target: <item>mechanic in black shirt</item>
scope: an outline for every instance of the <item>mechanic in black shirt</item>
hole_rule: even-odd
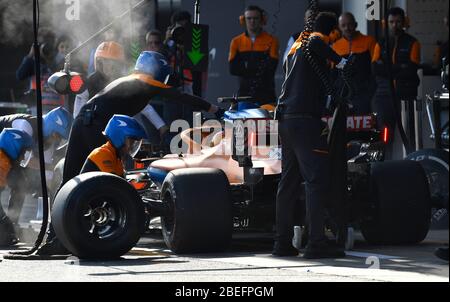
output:
[[[307,219],[309,223],[309,239],[304,258],[334,258],[346,256],[343,252],[329,245],[324,234],[325,206],[330,188],[330,167],[328,155],[327,140],[328,126],[320,120],[326,108],[326,98],[323,85],[321,80],[305,57],[303,41],[308,41],[310,50],[316,61],[325,70],[329,71],[327,60],[336,63],[338,69],[345,66],[346,60],[337,55],[328,45],[330,33],[337,27],[337,19],[334,13],[320,13],[316,19],[313,33],[307,38],[298,40],[292,47],[285,64],[286,77],[278,104],[278,115],[280,136],[282,144],[282,174],[278,189],[276,207],[276,235],[274,247],[272,254],[276,256],[295,256],[299,253],[292,245],[295,202],[299,199],[302,180],[306,181],[306,203]]]
[[[196,109],[213,113],[217,113],[219,108],[198,97],[182,93],[175,89],[163,83],[170,70],[169,65],[164,56],[156,52],[143,51],[137,61],[134,72],[129,76],[120,78],[112,82],[102,91],[89,100],[87,104],[82,107],[79,114],[74,121],[67,148],[62,182],[61,186],[71,179],[79,174],[87,157],[96,148],[101,146],[107,142],[102,132],[111,118],[116,114],[134,116],[144,109],[155,96],[162,96],[168,101],[190,104]],[[40,248],[38,255],[66,254],[67,250],[58,241],[51,228],[45,245]]]
[[[406,107],[406,123],[405,130],[411,146],[415,146],[414,115],[414,104],[418,93],[417,89],[420,84],[420,79],[417,73],[421,60],[421,46],[418,40],[406,32],[407,22],[405,11],[401,8],[395,7],[389,10],[388,14],[389,40],[392,47],[392,51],[389,58],[386,46],[386,37],[382,39],[375,47],[372,63],[373,72],[376,77],[377,87],[373,102],[374,109],[377,114],[377,122],[382,130],[385,126],[388,130],[388,133],[394,133],[397,126],[397,119],[394,103],[399,109],[401,100]],[[386,157],[391,160],[394,155],[394,135],[392,135],[386,150]],[[389,63],[393,64],[391,70],[395,85],[396,98],[393,101],[390,86]]]
[[[126,77],[120,78],[114,81],[82,107],[79,115],[75,120],[69,140],[66,156],[66,162],[64,167],[63,184],[72,178],[78,175],[85,160],[91,151],[106,142],[102,132],[110,118],[115,114],[134,116],[143,110],[154,96],[162,96],[168,101],[190,104],[197,109],[214,113],[218,111],[218,107],[198,97],[182,93],[177,90],[163,83],[169,72],[168,64],[163,56],[156,52],[145,51],[140,56],[137,61],[134,73]]]

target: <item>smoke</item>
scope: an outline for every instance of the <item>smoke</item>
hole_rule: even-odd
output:
[[[0,43],[16,46],[19,45],[23,42],[25,38],[29,38],[32,32],[32,1],[20,0],[16,1],[8,0],[0,0]]]
[[[137,4],[141,0],[39,0],[40,12],[40,29],[47,28],[54,32],[57,37],[63,34],[70,36],[74,41],[77,44],[82,42],[130,8],[130,6]],[[33,11],[33,1],[29,0],[0,0],[0,43],[7,45],[18,46],[24,43],[31,44],[33,31],[32,25]],[[140,31],[148,24],[148,20],[143,20],[142,15],[142,10],[150,10],[154,7],[151,5],[145,5],[133,13],[133,25],[134,31],[132,35],[131,30],[131,23],[129,15],[123,18],[115,24],[115,29],[120,33],[116,40],[121,40],[129,41],[131,37],[141,37],[146,34]],[[153,4],[154,1],[148,0],[148,3]]]

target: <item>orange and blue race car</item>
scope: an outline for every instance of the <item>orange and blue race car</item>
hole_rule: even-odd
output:
[[[80,258],[112,258],[121,256],[134,247],[145,231],[146,223],[150,218],[161,217],[162,234],[167,247],[176,253],[224,252],[231,244],[233,232],[273,232],[275,220],[276,193],[281,173],[281,158],[282,146],[278,140],[273,114],[268,107],[262,108],[250,105],[245,98],[221,98],[221,102],[231,102],[231,108],[225,114],[219,129],[211,124],[186,130],[179,134],[184,150],[160,158],[140,161],[145,168],[128,172],[127,180],[110,174],[95,172],[80,175],[67,182],[56,196],[52,213],[52,222],[57,236],[68,250]],[[346,175],[342,181],[345,186],[345,199],[334,204],[332,208],[338,209],[339,223],[334,222],[332,210],[327,224],[336,235],[336,239],[351,249],[353,241],[353,227],[358,227],[367,241],[374,244],[414,244],[422,241],[428,233],[431,213],[430,196],[425,173],[419,163],[412,161],[384,161],[384,148],[390,134],[376,128],[376,115],[362,116],[349,116],[347,120],[347,142]],[[296,225],[304,227],[304,196],[299,196]],[[324,121],[328,122],[330,118],[324,116]]]

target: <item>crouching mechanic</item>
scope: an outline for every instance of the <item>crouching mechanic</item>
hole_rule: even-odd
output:
[[[163,55],[155,52],[144,51],[137,60],[134,72],[129,76],[120,78],[114,81],[84,105],[75,120],[70,135],[65,160],[62,185],[79,174],[89,154],[96,148],[106,143],[106,139],[102,133],[110,119],[115,114],[134,116],[139,113],[157,96],[162,96],[164,101],[177,102],[181,104],[188,104],[199,110],[219,114],[223,112],[216,106],[201,98],[183,93],[163,83],[170,73],[170,69]],[[49,255],[66,252],[54,235],[50,226],[50,233],[44,246],[37,252],[41,255]]]
[[[46,166],[46,172],[48,188],[51,195],[56,190],[59,180],[54,177],[54,167],[64,155],[61,145],[68,138],[73,119],[71,115],[66,109],[60,107],[52,110],[43,116],[44,157]],[[40,184],[39,163],[37,158],[32,158],[27,168],[22,168],[18,167],[12,170],[8,177],[10,180],[8,186],[11,192],[9,197],[8,206],[8,216],[17,227],[19,218],[26,194],[32,194],[40,191]],[[34,154],[38,154],[37,147],[37,117],[25,114],[13,114],[0,117],[0,132],[6,128],[12,128],[25,131],[32,138],[33,144]]]
[[[11,181],[10,177],[12,171],[26,167],[31,159],[33,142],[32,138],[29,134],[22,130],[9,128],[5,128],[0,134],[0,193]],[[13,224],[4,211],[0,204],[0,246],[10,246],[15,244],[19,241],[16,236]],[[20,184],[24,187],[28,186],[24,183]]]
[[[82,168],[81,173],[98,171],[110,173],[123,177],[124,177],[124,167],[123,162],[126,156],[128,155],[134,158],[140,149],[142,139],[146,139],[146,134],[143,128],[134,118],[123,115],[114,115],[108,123],[103,133],[107,140],[105,144],[93,150],[86,160]]]
[[[61,181],[62,175],[57,178],[54,174],[56,165],[64,158],[65,152],[65,148],[71,129],[73,122],[73,118],[69,111],[60,106],[43,116],[43,126],[44,148],[44,157],[46,168],[47,183],[49,190],[50,196],[53,196],[58,188]]]

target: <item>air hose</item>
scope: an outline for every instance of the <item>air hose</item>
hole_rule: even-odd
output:
[[[334,179],[330,188],[330,198],[325,206],[328,210],[331,225],[337,235],[337,241],[340,245],[345,241],[348,219],[347,185],[346,181],[347,177],[346,146],[347,142],[346,125],[348,110],[348,101],[353,97],[353,88],[351,79],[352,75],[351,66],[353,60],[350,58],[345,68],[339,72],[344,84],[339,94],[336,93],[329,75],[329,70],[325,63],[321,63],[310,47],[310,43],[316,39],[320,39],[320,37],[310,37],[314,30],[315,20],[319,12],[317,0],[311,0],[309,7],[311,13],[306,22],[301,38],[301,47],[304,57],[320,80],[330,101],[334,101],[334,108],[333,121],[328,136],[328,143],[330,162],[330,170],[331,178]]]
[[[41,186],[43,202],[43,215],[41,228],[33,248],[29,250],[17,252],[12,252],[8,255],[3,256],[6,259],[23,259],[23,256],[27,256],[31,255],[38,250],[43,241],[48,225],[49,212],[48,195],[45,172],[45,166],[43,144],[43,130],[42,107],[41,79],[40,56],[40,47],[38,41],[39,15],[39,0],[33,0],[33,20],[34,42],[35,69],[36,87],[37,120],[37,132],[39,156]]]
[[[329,77],[328,72],[324,65],[319,63],[316,57],[310,48],[310,42],[314,39],[321,39],[318,37],[311,37],[311,33],[315,30],[314,29],[315,20],[318,14],[318,0],[311,0],[308,8],[311,12],[307,19],[305,24],[303,33],[301,35],[301,48],[305,58],[312,68],[314,72],[320,79],[324,87],[327,96],[333,98],[334,94],[333,86]]]
[[[328,104],[330,101],[335,99],[335,92],[333,87],[332,82],[329,76],[329,71],[326,65],[320,62],[317,57],[311,49],[309,44],[315,39],[320,39],[320,37],[311,36],[314,30],[315,20],[319,13],[318,4],[318,0],[311,0],[307,9],[311,12],[306,20],[303,31],[300,36],[301,49],[303,53],[305,59],[309,64],[322,83],[323,86],[328,97]],[[346,85],[350,82],[349,78],[344,80],[344,86],[348,86],[348,94],[347,98],[352,95],[351,90],[352,92],[351,85]],[[283,102],[279,102],[277,108],[277,112],[281,111],[284,106]],[[347,76],[349,73],[342,73],[342,75]]]

